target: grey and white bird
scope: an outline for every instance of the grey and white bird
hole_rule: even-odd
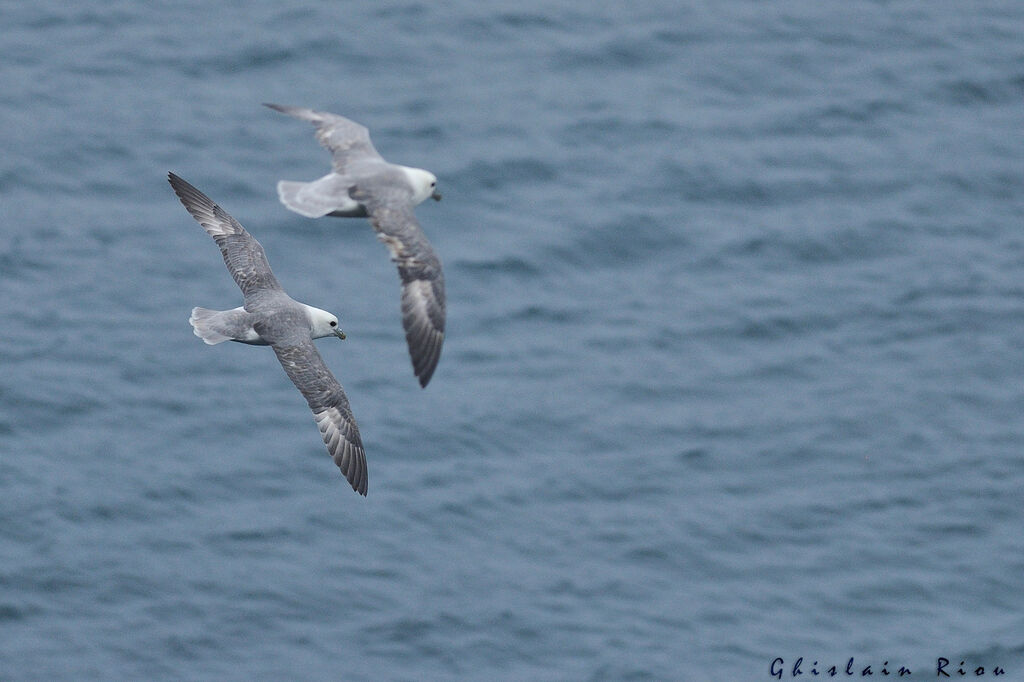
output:
[[[225,264],[244,296],[244,306],[224,311],[194,307],[189,320],[196,336],[211,345],[230,340],[246,344],[271,346],[288,376],[307,401],[329,453],[355,491],[365,496],[367,492],[367,467],[359,430],[342,387],[324,363],[314,344],[313,339],[331,336],[346,339],[334,314],[296,301],[286,294],[271,269],[262,246],[231,216],[199,190],[172,172],[167,176],[173,189],[187,210],[215,241],[220,248]]]
[[[331,173],[311,182],[278,181],[277,188],[280,200],[288,209],[307,217],[368,217],[380,240],[386,244],[398,269],[402,287],[401,302],[402,320],[414,372],[423,388],[427,385],[437,366],[443,345],[446,314],[444,279],[440,260],[424,234],[413,212],[414,207],[429,198],[440,200],[436,176],[426,170],[389,163],[374,148],[367,128],[339,115],[302,108],[267,103],[267,107],[314,124],[316,138],[333,156]]]

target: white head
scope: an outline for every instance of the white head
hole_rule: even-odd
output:
[[[442,197],[436,188],[437,182],[436,176],[428,171],[422,169],[409,167],[403,167],[413,189],[414,193],[413,200],[414,204],[419,204],[428,198],[432,198],[436,201],[440,201]]]
[[[314,339],[330,336],[336,336],[343,340],[347,337],[339,327],[338,317],[324,310],[306,305],[307,314],[311,324],[311,337]]]

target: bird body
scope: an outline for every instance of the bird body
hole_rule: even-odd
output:
[[[195,335],[201,338],[210,346],[229,340],[252,345],[272,345],[272,341],[264,338],[255,328],[258,318],[243,307],[220,311],[197,307],[193,308],[189,322],[193,327]],[[295,317],[295,310],[282,300],[268,316],[273,319],[273,328],[308,325],[311,338],[316,339],[336,335],[336,327],[330,324],[332,320],[337,324],[337,318],[327,311],[293,301],[289,296],[288,300],[297,303],[305,312],[305,323],[300,317]]]
[[[436,176],[422,169],[392,164],[380,160],[359,165],[348,174],[330,173],[312,182],[302,182],[282,180],[277,183],[278,200],[292,211],[309,218],[332,217],[370,217],[367,206],[354,198],[353,193],[359,190],[359,178],[370,186],[378,188],[393,187],[399,190],[399,197],[406,192],[404,188],[411,187],[412,191],[407,200],[415,206],[435,195]],[[363,174],[357,174],[355,170],[362,170]]]

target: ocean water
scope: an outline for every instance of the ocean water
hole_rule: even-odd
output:
[[[999,1],[527,3],[54,2],[0,4],[0,130],[0,679],[299,680],[766,680],[835,667],[934,678],[940,657],[968,671],[1024,680],[1024,4]],[[387,159],[435,171],[445,198],[416,211],[447,269],[448,331],[440,366],[425,391],[413,378],[398,317],[398,277],[365,220],[305,220],[276,202],[276,180],[317,178],[329,163],[307,126],[259,106],[266,101],[328,109],[366,124]],[[346,388],[367,447],[369,496],[354,495],[326,454],[308,410],[267,348],[201,344],[186,322],[192,306],[234,307],[242,301],[213,243],[183,210],[164,179],[173,169],[223,205],[262,242],[278,277],[295,298],[338,313],[349,340],[318,342],[325,360]]]

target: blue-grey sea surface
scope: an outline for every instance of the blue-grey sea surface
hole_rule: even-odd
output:
[[[937,660],[1024,680],[1024,3],[1004,1],[560,2],[62,2],[0,3],[0,680],[765,680],[803,657],[803,680],[834,666],[935,678]],[[305,219],[277,203],[275,181],[319,178],[330,162],[308,125],[259,106],[262,101],[329,109],[366,124],[386,158],[436,172],[445,199],[416,209],[446,268],[449,324],[440,366],[425,391],[414,380],[399,319],[399,279],[366,219]],[[320,340],[321,354],[346,388],[367,449],[369,497],[355,495],[327,455],[307,407],[267,348],[202,344],[186,322],[193,305],[228,309],[242,302],[214,244],[185,212],[164,180],[171,169],[209,194],[262,241],[277,275],[294,298],[339,314],[348,341]]]

